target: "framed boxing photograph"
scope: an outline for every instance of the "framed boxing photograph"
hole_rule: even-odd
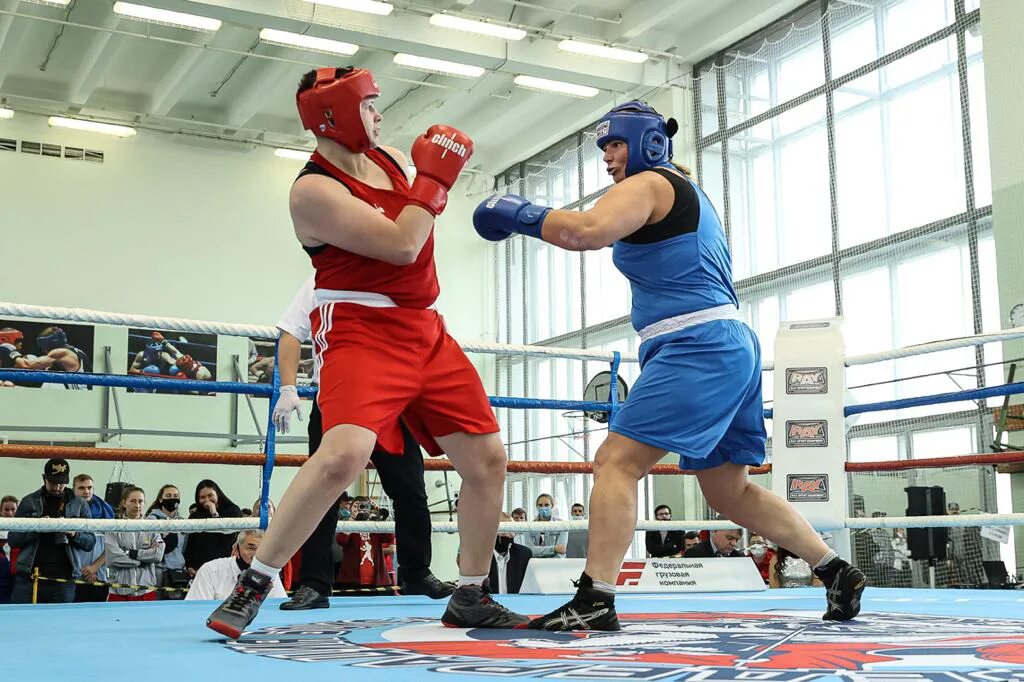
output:
[[[162,330],[130,328],[128,334],[126,373],[130,375],[149,376],[185,380],[216,381],[217,363],[217,336],[213,334],[185,333]],[[129,392],[142,393],[180,393],[168,390],[133,388]],[[213,393],[190,391],[190,395],[213,395]]]
[[[94,327],[90,325],[79,325],[18,320],[0,320],[0,368],[42,371],[58,373],[77,372],[93,373],[94,345]],[[21,382],[14,380],[0,380],[0,386],[17,386],[58,390],[91,390],[91,387],[76,384],[29,382]]]
[[[250,337],[249,342],[248,375],[247,383],[271,383],[274,371],[276,339],[256,337]],[[309,387],[314,381],[314,371],[313,348],[312,343],[303,343],[301,347],[299,363],[296,380],[299,387]]]

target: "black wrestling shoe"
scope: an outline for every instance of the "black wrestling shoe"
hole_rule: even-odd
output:
[[[591,577],[584,573],[578,581],[572,581],[578,592],[571,601],[552,612],[532,620],[529,624],[530,629],[553,631],[585,630],[618,631],[620,627],[614,605],[614,595],[594,589]]]
[[[330,608],[329,598],[321,594],[311,587],[304,585],[298,588],[290,599],[280,604],[280,610],[307,610],[323,608]]]
[[[425,576],[417,580],[403,580],[399,588],[399,593],[403,595],[425,595],[432,599],[440,599],[449,597],[454,593],[456,588],[454,584],[450,582],[444,582],[440,580],[429,571]]]
[[[462,628],[501,628],[506,629],[525,628],[529,622],[529,618],[513,612],[491,598],[485,582],[484,586],[466,585],[456,587],[449,601],[447,608],[441,619],[442,623],[445,627]]]
[[[827,608],[822,620],[844,621],[853,619],[859,614],[861,605],[861,597],[866,584],[866,578],[861,571],[844,560],[836,558],[820,571],[815,571],[822,579],[826,586]],[[831,581],[827,580],[831,576]]]
[[[232,639],[238,639],[246,627],[254,620],[263,601],[271,589],[272,582],[271,578],[250,568],[241,573],[231,594],[207,619],[208,627]]]

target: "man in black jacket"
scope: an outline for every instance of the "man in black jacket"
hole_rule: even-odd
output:
[[[38,584],[37,603],[68,603],[74,600],[75,586],[72,581],[76,558],[72,549],[89,552],[95,544],[95,534],[87,532],[62,531],[52,532],[26,531],[11,531],[7,537],[11,547],[20,548],[16,568],[16,576],[10,603],[32,603],[32,572],[37,568],[40,576],[68,581],[41,580]],[[27,495],[20,501],[15,516],[21,518],[92,518],[88,504],[66,488],[69,481],[70,467],[67,461],[62,459],[50,459],[43,468],[43,487]]]
[[[698,543],[685,552],[684,558],[743,557],[743,553],[735,548],[742,537],[741,531],[737,528],[712,531],[708,541]],[[727,520],[720,517],[715,520]]]
[[[650,557],[655,558],[678,556],[682,554],[684,542],[684,531],[680,530],[660,531],[654,530],[646,532],[645,537],[646,550]],[[672,510],[668,505],[661,504],[655,508],[655,518],[659,521],[666,521],[671,520]]]
[[[489,585],[492,593],[501,594],[517,594],[520,590],[528,564],[532,556],[530,549],[514,542],[515,533],[505,532],[499,532],[496,538],[494,554],[492,558],[489,575]],[[513,520],[507,513],[501,512],[500,521],[507,522]]]

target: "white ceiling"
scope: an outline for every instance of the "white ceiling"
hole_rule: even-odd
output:
[[[372,69],[381,85],[385,140],[403,149],[430,124],[442,122],[458,126],[474,137],[477,150],[471,165],[486,172],[496,172],[597,118],[614,103],[669,87],[688,87],[692,63],[736,41],[801,4],[803,0],[395,0],[395,11],[387,18],[329,8],[298,0],[133,0],[141,4],[216,18],[225,22],[217,33],[203,33],[123,19],[112,13],[113,0],[73,0],[68,9],[16,0],[0,0],[0,100],[12,108],[48,114],[69,113],[111,122],[127,122],[143,127],[270,145],[311,147],[311,139],[301,131],[294,108],[294,89],[302,73],[319,65],[350,65]],[[345,41],[361,46],[355,57],[338,57],[259,43],[258,31],[265,27]],[[512,42],[434,27],[427,22],[430,14],[441,11],[518,26],[530,32],[524,41]],[[555,44],[566,36],[649,51],[651,58],[638,66],[559,52]],[[397,51],[477,65],[488,70],[480,79],[464,79],[428,74],[392,64]],[[587,100],[514,88],[511,80],[519,73],[598,87],[602,94]]]

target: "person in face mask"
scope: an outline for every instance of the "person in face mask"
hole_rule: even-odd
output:
[[[586,558],[589,538],[588,530],[584,529],[582,530],[573,530],[568,532],[568,540],[566,546],[566,558]],[[574,503],[571,508],[571,519],[574,521],[583,521],[585,518],[585,507],[580,503]]]
[[[224,600],[229,596],[235,587],[238,577],[242,571],[248,569],[264,537],[264,532],[256,530],[245,530],[238,533],[230,556],[207,561],[198,569],[185,600]],[[274,576],[267,598],[286,598],[287,596],[279,577]]]
[[[489,573],[489,582],[492,592],[500,594],[514,594],[519,593],[532,552],[525,547],[516,543],[514,533],[499,531],[496,537],[494,550]],[[505,522],[513,520],[509,514],[502,512],[500,516],[500,521]]]
[[[181,600],[185,595],[184,588],[188,587],[188,576],[185,570],[184,550],[187,542],[187,534],[174,532],[161,534],[165,545],[164,557],[157,565],[158,586],[177,589],[173,591],[159,590],[158,599]],[[154,500],[147,510],[147,519],[175,520],[182,518],[179,512],[181,497],[179,489],[174,484],[165,484],[159,490]]]
[[[568,540],[568,531],[540,532],[534,531],[523,534],[524,545],[530,549],[534,557],[565,557]],[[538,496],[536,503],[537,514],[534,520],[540,522],[548,522],[554,520],[561,520],[556,511],[553,497],[546,493]]]
[[[762,535],[752,533],[749,537],[749,542],[745,553],[753,560],[766,585],[769,583],[769,569],[772,559],[776,556],[776,552],[767,544]]]

